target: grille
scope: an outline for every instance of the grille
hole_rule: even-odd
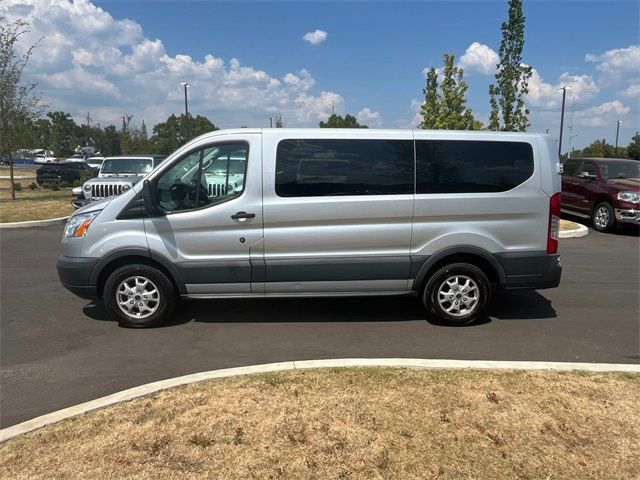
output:
[[[233,185],[217,184],[208,184],[208,193],[210,197],[217,197],[225,195],[231,190],[233,189]]]
[[[101,184],[95,184],[91,186],[91,199],[99,199],[106,198],[111,196],[118,195],[122,193],[122,184]]]

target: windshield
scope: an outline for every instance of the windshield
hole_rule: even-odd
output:
[[[108,159],[103,161],[100,173],[105,174],[145,174],[151,172],[153,166],[151,159],[117,158],[119,159]]]
[[[600,166],[602,174],[606,179],[615,179],[619,178],[623,179],[628,178],[640,178],[640,163],[624,162],[601,162]]]

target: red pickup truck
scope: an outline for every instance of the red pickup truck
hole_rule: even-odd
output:
[[[561,209],[568,213],[584,217],[590,217],[594,228],[599,231],[607,231],[612,230],[620,223],[628,223],[640,225],[640,161],[624,159],[600,158],[567,159],[562,165],[562,188]]]

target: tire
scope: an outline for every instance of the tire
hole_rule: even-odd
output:
[[[592,213],[592,223],[595,230],[602,232],[610,231],[614,228],[616,223],[613,209],[610,203],[605,201],[596,205]]]
[[[454,263],[444,266],[435,272],[427,281],[422,293],[422,302],[427,311],[429,317],[438,323],[450,325],[467,325],[479,319],[485,311],[491,300],[492,289],[489,280],[483,271],[474,265],[466,263]],[[464,296],[465,293],[471,293],[471,296]],[[472,288],[471,292],[464,289]]]
[[[121,326],[143,328],[157,325],[167,320],[171,314],[176,304],[177,296],[172,281],[161,271],[156,268],[142,264],[134,264],[117,268],[107,279],[103,292],[103,302],[110,317],[118,321]],[[119,306],[121,301],[123,306]]]

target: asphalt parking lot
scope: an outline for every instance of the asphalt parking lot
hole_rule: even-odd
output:
[[[405,298],[294,299],[192,301],[181,304],[171,325],[149,330],[125,329],[106,319],[102,307],[76,298],[60,286],[55,269],[62,226],[34,229],[3,230],[1,234],[0,405],[0,424],[3,428],[52,411],[138,385],[198,371],[288,360],[359,357],[386,357],[639,363],[639,280],[640,244],[636,229],[615,235],[593,232],[582,238],[562,240],[563,278],[559,289],[499,295],[485,322],[462,328],[437,326],[426,322],[416,299]]]

